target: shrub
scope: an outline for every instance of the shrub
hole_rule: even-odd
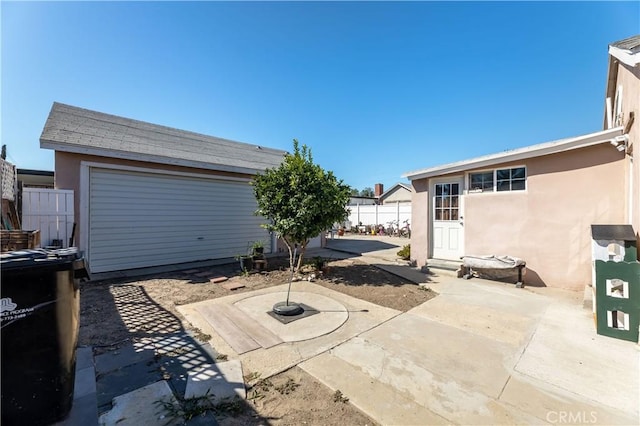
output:
[[[410,258],[410,244],[403,246],[403,248],[397,252],[397,255],[404,260],[409,260]]]

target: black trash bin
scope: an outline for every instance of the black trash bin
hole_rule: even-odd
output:
[[[79,255],[76,248],[56,250],[27,250],[0,254],[1,284],[0,290],[1,348],[1,413],[2,425],[44,425],[53,423],[66,417],[72,407],[75,375],[75,355],[79,326],[79,294],[78,279],[86,275],[84,261]]]

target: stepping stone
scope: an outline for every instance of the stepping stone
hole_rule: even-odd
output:
[[[244,288],[245,286],[244,284],[234,283],[226,283],[221,286],[228,290],[235,290],[240,288]]]
[[[227,361],[227,362],[212,364],[194,372],[190,372],[188,377],[185,398],[208,396],[214,404],[220,402],[226,398],[232,399],[236,396],[246,400],[246,392],[243,379],[241,362],[237,360]]]
[[[168,412],[157,402],[162,401],[170,403],[177,407],[179,406],[175,396],[168,385],[166,381],[159,381],[128,393],[114,398],[113,401],[113,408],[99,417],[99,425],[137,426],[178,425],[182,423],[182,417],[171,418]]]
[[[209,279],[210,282],[216,284],[216,283],[220,283],[228,280],[228,278],[223,276],[217,276],[219,277],[214,277]]]
[[[97,373],[104,373],[136,363],[153,359],[155,352],[150,349],[143,349],[135,347],[134,344],[128,344],[120,348],[95,357],[95,367]]]

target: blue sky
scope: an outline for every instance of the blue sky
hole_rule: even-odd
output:
[[[1,137],[8,150],[8,159],[20,168],[54,170],[53,151],[39,149],[39,137],[53,101],[238,141],[291,150],[293,137],[312,148],[315,161],[358,190],[381,181],[388,189],[405,172],[500,151],[602,130],[608,44],[640,32],[640,2],[352,2],[104,2],[35,3],[1,2]]]

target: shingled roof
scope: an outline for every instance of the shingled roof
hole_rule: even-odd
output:
[[[254,174],[264,169],[280,166],[286,151],[232,141],[103,113],[54,102],[40,138],[40,147],[58,151],[149,162],[248,174]]]

